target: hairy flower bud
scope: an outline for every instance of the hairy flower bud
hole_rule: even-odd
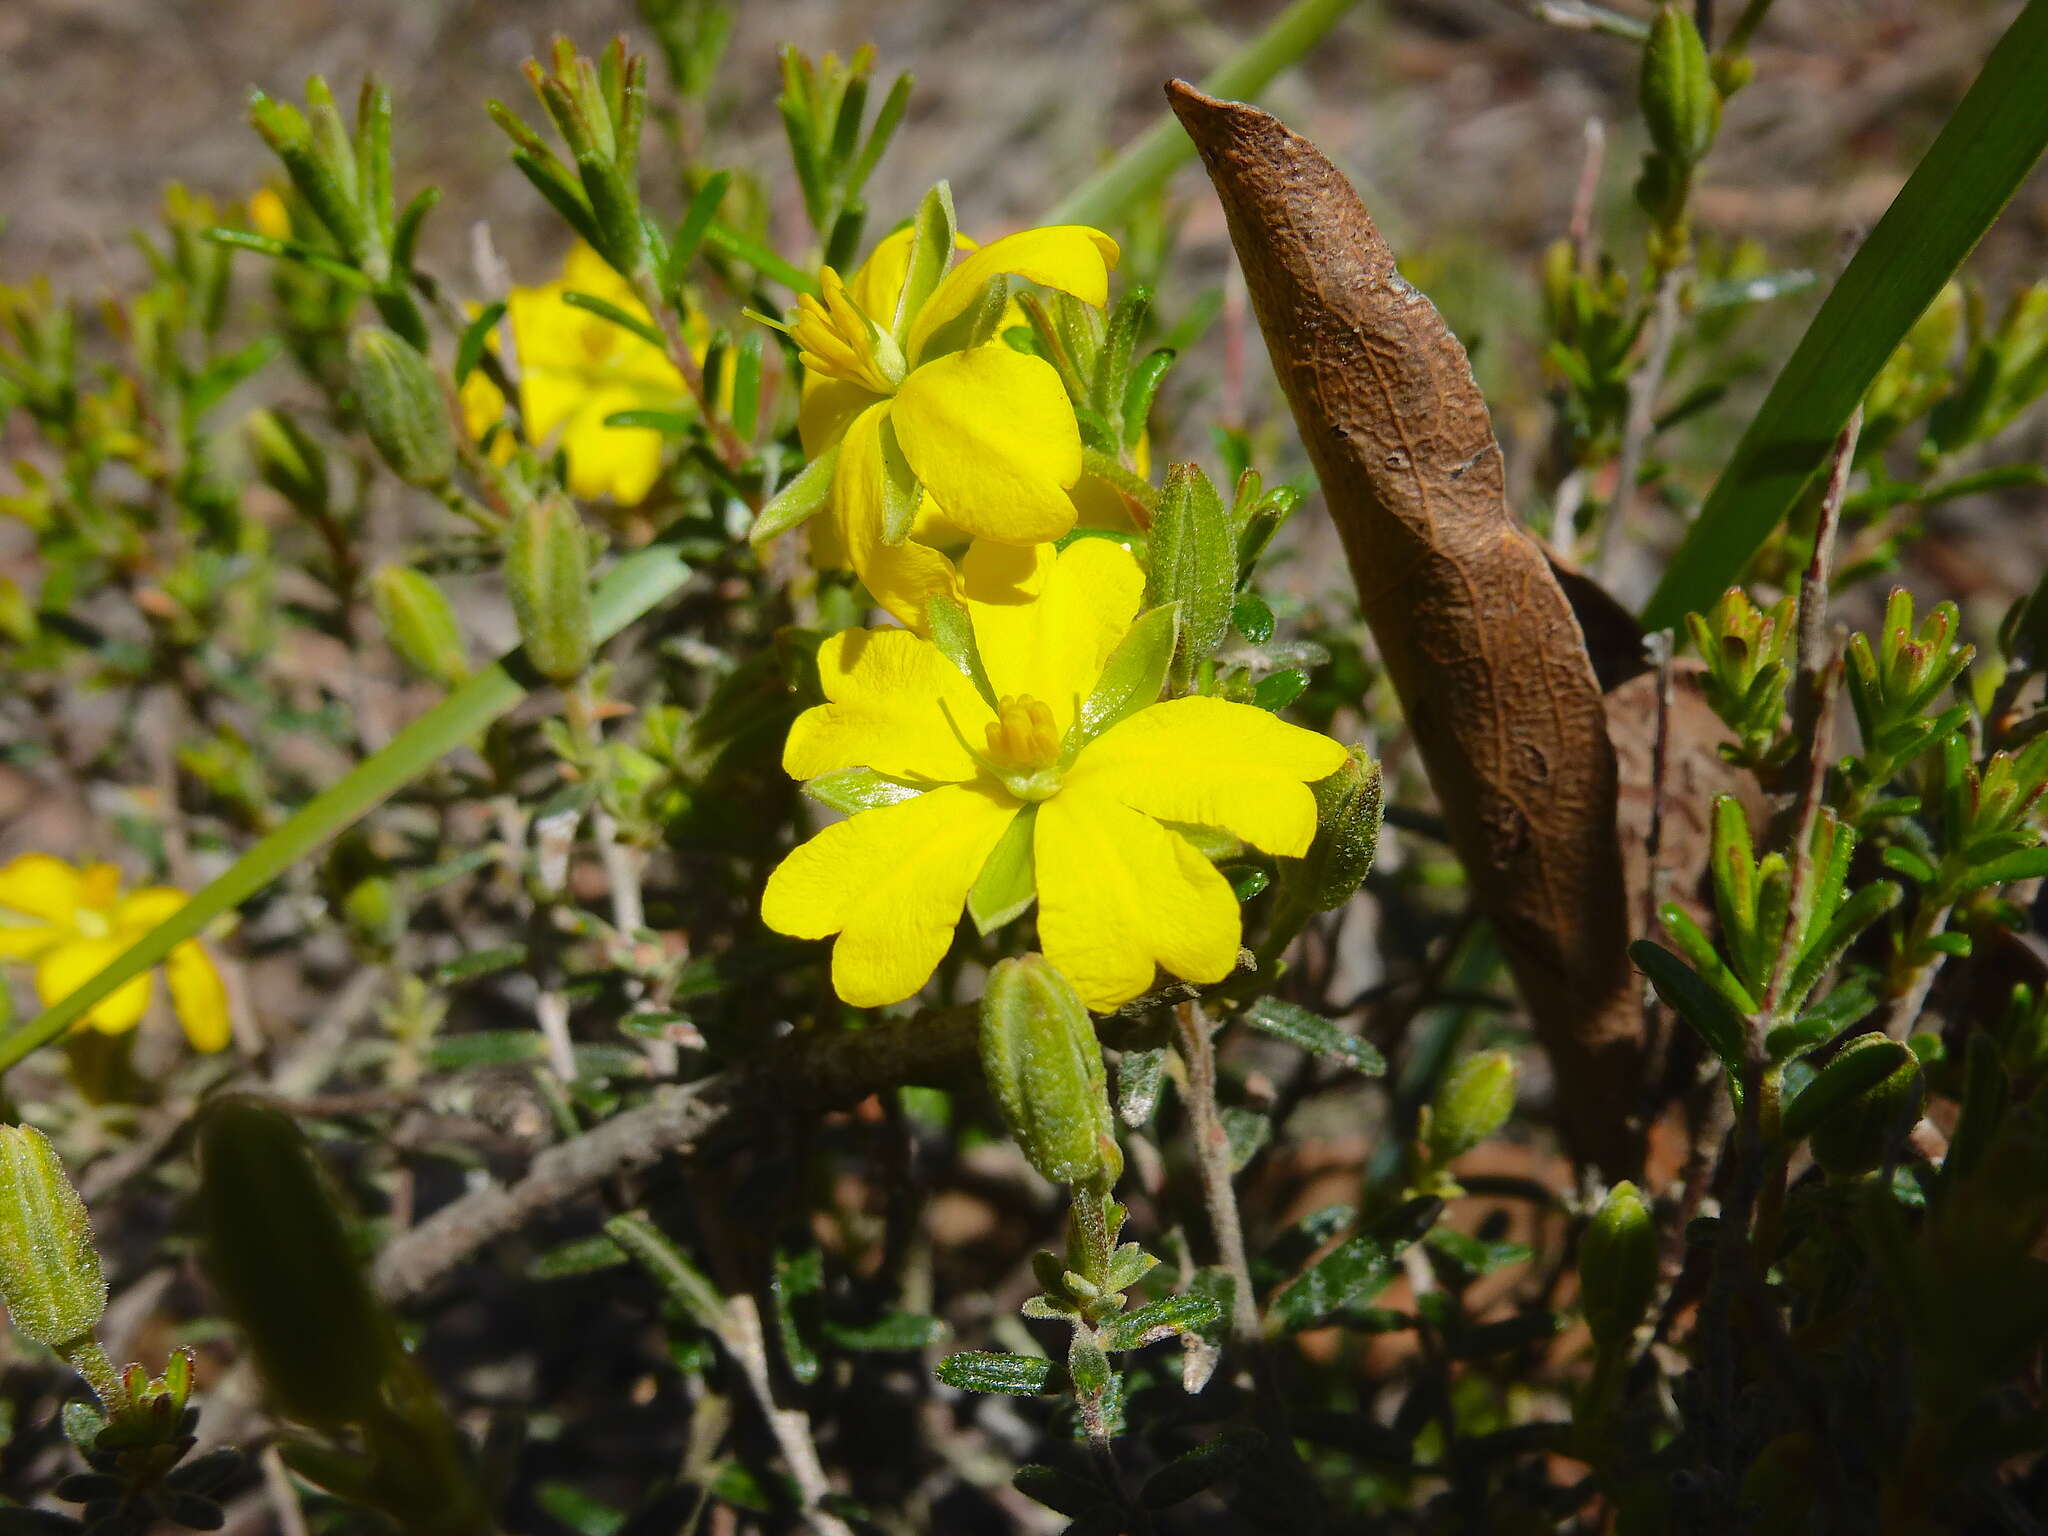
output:
[[[356,328],[349,343],[350,378],[368,435],[389,467],[407,484],[430,489],[446,485],[454,472],[456,449],[448,405],[426,359],[417,349],[387,328],[368,326]]]
[[[396,1346],[395,1332],[369,1287],[322,1170],[303,1135],[286,1114],[248,1098],[215,1099],[201,1117],[198,1140],[201,1179],[196,1203],[207,1268],[227,1314],[245,1332],[261,1374],[279,1408],[292,1419],[328,1429],[374,1417]]]
[[[393,649],[418,673],[451,688],[466,680],[471,670],[460,628],[448,598],[431,578],[414,568],[386,563],[375,572],[370,583],[373,605]]]
[[[54,1148],[41,1132],[28,1126],[0,1126],[0,1288],[15,1330],[54,1350],[91,1335],[106,1308],[107,1287],[83,1203],[70,1183]]]
[[[512,523],[506,543],[505,580],[528,660],[539,673],[557,682],[571,681],[588,665],[594,648],[590,606],[588,541],[577,510],[564,498],[553,494],[531,503]]]
[[[1889,1142],[1907,1128],[1920,1096],[1921,1076],[1919,1061],[1908,1048],[1878,1032],[1851,1039],[1805,1091],[1811,1093],[1854,1054],[1878,1053],[1882,1058],[1896,1060],[1893,1070],[1843,1104],[1826,1112],[1810,1132],[1813,1157],[1829,1175],[1851,1178],[1875,1170],[1884,1159]]]
[[[1194,464],[1171,465],[1153,518],[1149,569],[1143,608],[1149,610],[1178,603],[1179,637],[1168,675],[1175,694],[1189,692],[1197,665],[1214,654],[1227,634],[1237,575],[1237,545],[1230,515],[1207,476]]]
[[[1430,1111],[1424,1138],[1433,1162],[1440,1167],[1489,1138],[1499,1130],[1514,1109],[1518,1072],[1513,1056],[1504,1049],[1473,1054],[1457,1066],[1442,1083]]]
[[[1653,21],[1640,76],[1640,102],[1653,144],[1681,173],[1689,173],[1710,148],[1720,123],[1721,101],[1702,38],[1690,15],[1676,4],[1665,3]]]
[[[1582,1236],[1579,1257],[1582,1310],[1596,1342],[1605,1349],[1625,1343],[1646,1312],[1655,1289],[1657,1265],[1657,1236],[1654,1223],[1634,1184],[1625,1181],[1614,1186]]]
[[[1100,1045],[1086,1007],[1060,972],[1036,954],[999,962],[989,975],[982,1004],[980,1047],[985,1077],[1015,1138],[1034,1168],[1054,1182],[1106,1190],[1121,1172],[1122,1158],[1116,1142]]]

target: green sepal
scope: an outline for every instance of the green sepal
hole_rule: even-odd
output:
[[[979,933],[986,937],[1023,914],[1036,899],[1033,835],[1037,805],[1031,803],[1012,819],[986,861],[967,897],[967,910]]]
[[[1148,610],[1132,624],[1105,663],[1094,689],[1083,703],[1073,729],[1069,752],[1097,737],[1124,718],[1156,702],[1173,658],[1178,629],[1178,612],[1175,604]]]
[[[927,788],[862,767],[850,767],[823,774],[803,784],[803,794],[821,804],[848,815],[903,802],[926,792]]]
[[[913,235],[902,289],[890,330],[899,347],[905,345],[914,320],[943,278],[953,259],[957,235],[957,221],[949,184],[942,180],[929,189],[920,202],[912,223]]]
[[[810,462],[762,507],[748,535],[750,542],[758,546],[806,521],[824,506],[830,494],[840,448],[836,444]]]

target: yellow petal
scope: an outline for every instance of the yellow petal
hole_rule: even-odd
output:
[[[181,890],[166,885],[139,888],[121,900],[114,909],[112,920],[118,929],[134,930],[132,937],[137,938],[172,915],[185,905],[190,898]]]
[[[806,373],[799,411],[799,435],[806,454],[814,459],[835,445],[856,416],[879,401],[875,393],[852,382],[817,373]]]
[[[35,979],[38,996],[45,1007],[54,1006],[86,983],[129,946],[125,938],[78,939],[50,951],[39,964]],[[147,972],[126,982],[88,1011],[83,1022],[107,1033],[120,1033],[135,1026],[146,1012],[153,989],[153,974]]]
[[[45,924],[29,923],[17,924],[0,920],[0,960],[31,959],[64,940],[71,930]]]
[[[967,310],[990,280],[1006,273],[1070,294],[1100,308],[1107,301],[1108,273],[1115,268],[1119,254],[1115,241],[1101,232],[1084,226],[1068,225],[1031,229],[999,239],[971,254],[948,273],[919,312],[907,338],[906,354],[915,363],[929,340],[940,328]]]
[[[1040,805],[1035,821],[1034,854],[1039,907],[1038,930],[1043,951],[1092,1009],[1105,1012],[1144,993],[1153,985],[1155,965],[1189,982],[1212,983],[1224,979],[1235,966],[1241,935],[1240,910],[1227,882],[1186,840],[1112,798],[1076,785],[1070,777],[1067,787]]]
[[[82,878],[80,871],[64,861],[43,853],[22,854],[0,869],[0,907],[56,925],[70,925],[80,903]]]
[[[910,538],[894,546],[883,543],[885,477],[880,431],[891,415],[891,405],[884,401],[863,412],[846,428],[834,472],[832,499],[848,561],[876,602],[909,626],[923,629],[925,607],[934,593],[957,593],[957,577],[951,562],[942,554]]]
[[[217,1052],[229,1043],[232,1033],[228,994],[222,976],[208,953],[198,942],[188,942],[173,948],[165,967],[171,1002],[183,1029],[193,1047],[201,1052]]]
[[[1132,622],[1144,588],[1144,575],[1134,557],[1123,547],[1102,539],[1081,539],[1053,558],[1048,546],[1036,546],[1036,568],[1028,576],[1019,565],[1008,587],[1001,585],[1001,547],[978,542],[970,551],[963,572],[977,643],[990,683],[997,695],[1030,695],[1051,708],[1058,729],[1063,735],[1081,702],[1093,691],[1105,661]],[[1035,584],[1038,589],[1031,601],[1003,600],[1005,593],[1028,593]]]
[[[1307,784],[1335,772],[1345,762],[1345,748],[1329,738],[1282,721],[1253,706],[1200,696],[1175,699],[1136,712],[1084,748],[1067,775],[1067,788],[1107,794],[1132,809],[1162,819],[1218,827],[1270,853],[1295,856],[1306,852],[1316,827],[1316,806]]]
[[[904,283],[916,231],[914,224],[907,224],[879,242],[847,285],[848,294],[856,305],[879,326],[886,330],[891,328]]]
[[[662,434],[652,429],[607,426],[607,416],[643,404],[632,392],[617,387],[588,391],[562,433],[561,445],[568,455],[570,491],[580,499],[594,500],[608,495],[621,506],[635,505],[645,498],[659,477],[662,458]]]
[[[952,524],[975,536],[1024,545],[1059,538],[1072,528],[1076,508],[1065,492],[1081,476],[1082,446],[1073,411],[1055,370],[1045,361],[996,344],[947,355],[911,372],[899,390],[891,412],[903,453],[916,476]]]
[[[993,715],[966,678],[927,641],[901,629],[855,629],[831,636],[820,646],[818,658],[822,684],[829,702],[804,711],[792,726],[785,745],[784,768],[794,778],[805,779],[856,765],[894,776],[944,783],[967,782],[980,771],[959,738],[979,744]]]
[[[833,824],[793,852],[770,877],[762,902],[762,921],[776,931],[807,939],[839,935],[833,954],[833,985],[841,998],[854,1006],[871,1007],[902,1001],[925,983],[950,944],[968,893],[1002,834],[1021,807],[1013,798],[987,784],[946,787]]]

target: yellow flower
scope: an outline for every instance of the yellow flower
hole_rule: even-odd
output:
[[[0,959],[34,961],[36,990],[43,1006],[52,1006],[82,986],[122,952],[185,904],[187,895],[171,887],[147,887],[122,895],[119,869],[106,863],[77,867],[46,854],[24,854],[0,869]],[[226,988],[213,961],[197,940],[174,947],[164,968],[174,1009],[193,1047],[210,1053],[228,1044],[231,1032]],[[155,987],[152,972],[127,982],[89,1010],[83,1022],[111,1035],[133,1028],[146,1013]]]
[[[1081,539],[1061,553],[976,542],[963,559],[962,586],[995,708],[931,642],[903,629],[848,630],[826,640],[817,657],[827,703],[803,712],[785,743],[784,768],[799,780],[856,767],[884,776],[883,793],[899,797],[829,827],[793,852],[769,878],[761,913],[768,927],[799,938],[837,937],[831,970],[838,995],[858,1007],[900,1002],[922,986],[946,951],[970,891],[1012,824],[1027,814],[1040,947],[1093,1009],[1109,1010],[1147,991],[1158,968],[1197,983],[1219,982],[1233,970],[1242,936],[1239,906],[1225,878],[1171,823],[1211,826],[1275,855],[1305,853],[1317,825],[1311,784],[1344,763],[1342,746],[1250,706],[1202,696],[1146,704],[1090,736],[1084,706],[1132,621],[1145,583],[1134,557],[1108,540]]]
[[[688,399],[684,382],[665,352],[594,313],[568,305],[563,296],[573,290],[601,298],[642,322],[652,322],[630,286],[589,247],[580,244],[570,252],[559,280],[536,288],[513,288],[506,300],[517,364],[521,410],[528,438],[537,445],[559,444],[568,455],[570,492],[583,500],[609,496],[624,506],[644,500],[659,476],[663,449],[662,435],[656,429],[608,427],[605,418],[630,409],[683,410]],[[503,417],[503,396],[480,368],[465,381],[461,399],[469,432],[479,439]]]
[[[938,544],[971,538],[1024,546],[1064,536],[1077,514],[1068,493],[1082,477],[1082,444],[1072,407],[1054,367],[999,340],[969,347],[964,333],[994,285],[1013,275],[1102,306],[1119,250],[1108,236],[1083,226],[1052,226],[1020,232],[969,252],[911,314],[899,315],[913,240],[908,229],[883,240],[849,285],[828,267],[821,275],[821,295],[801,297],[791,331],[807,371],[800,425],[805,447],[814,457],[837,447],[821,556],[854,569],[876,601],[908,625],[922,626],[925,606],[934,593],[960,594],[959,572]],[[892,546],[884,540],[885,503],[910,481],[922,489],[910,535]]]
[[[263,186],[253,193],[247,201],[247,210],[250,223],[257,232],[275,239],[287,239],[291,237],[292,227],[288,208],[282,196],[273,187]]]

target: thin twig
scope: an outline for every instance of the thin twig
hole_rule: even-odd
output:
[[[798,1409],[778,1407],[770,1372],[759,1309],[752,1296],[742,1292],[726,1297],[725,1324],[720,1330],[721,1342],[737,1362],[767,1422],[802,1497],[804,1523],[823,1536],[852,1536],[851,1527],[820,1507],[833,1491],[824,1471],[806,1413]]]
[[[970,1008],[903,1020],[856,1032],[793,1036],[722,1074],[690,1085],[659,1087],[651,1101],[539,1154],[519,1182],[472,1191],[432,1214],[383,1250],[374,1271],[382,1293],[395,1301],[417,1296],[488,1243],[619,1175],[650,1167],[666,1156],[702,1157],[730,1144],[740,1135],[786,1124],[787,1118],[851,1105],[882,1089],[902,1084],[944,1082],[977,1059],[977,1017]]]
[[[1817,721],[1822,673],[1830,664],[1835,647],[1830,643],[1826,624],[1836,537],[1862,424],[1862,408],[1859,403],[1837,437],[1817,517],[1812,555],[1801,580],[1798,607],[1796,694],[1793,703],[1793,729],[1798,739],[1809,740]],[[1818,754],[1823,750],[1817,742],[1813,750]]]
[[[1181,1051],[1187,1067],[1185,1095],[1207,1214],[1220,1261],[1233,1280],[1232,1334],[1241,1346],[1255,1347],[1259,1337],[1259,1318],[1231,1169],[1229,1140],[1216,1101],[1216,1064],[1212,1025],[1197,1003],[1189,1002],[1177,1006],[1174,1013]]]

